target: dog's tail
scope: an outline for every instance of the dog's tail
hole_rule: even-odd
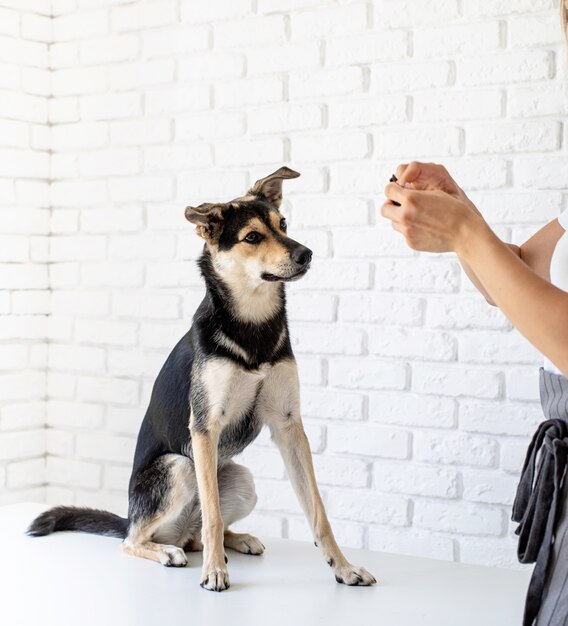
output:
[[[27,530],[27,534],[33,536],[44,536],[54,532],[67,530],[84,532],[119,538],[125,538],[127,534],[128,520],[112,513],[100,510],[86,508],[59,506],[48,510],[38,516],[31,524]]]

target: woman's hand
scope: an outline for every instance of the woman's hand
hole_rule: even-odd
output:
[[[397,167],[396,176],[400,185],[409,188],[427,191],[443,191],[454,197],[463,201],[467,204],[477,213],[480,213],[465,193],[451,176],[447,170],[443,165],[432,163],[423,163],[414,161],[409,164],[401,164]]]
[[[432,163],[423,163],[414,161],[409,164],[399,164],[395,173],[400,185],[405,186],[410,186],[415,189],[426,190],[439,190],[455,195],[461,190],[444,166]]]
[[[444,174],[438,170],[432,170],[441,166],[429,166],[425,175],[422,169],[421,175],[411,179],[412,186],[421,188],[410,188],[402,185],[410,185],[404,171],[398,183],[389,183],[384,190],[388,200],[381,208],[382,215],[391,220],[393,228],[402,234],[412,249],[431,252],[446,252],[453,251],[459,254],[467,244],[471,233],[475,229],[488,228],[478,211],[443,168]]]

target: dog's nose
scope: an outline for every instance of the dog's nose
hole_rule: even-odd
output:
[[[291,255],[294,262],[302,266],[308,265],[312,258],[312,251],[304,246],[300,245],[293,250]]]

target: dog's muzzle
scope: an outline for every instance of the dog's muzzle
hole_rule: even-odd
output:
[[[310,267],[313,253],[308,247],[298,244],[290,250],[290,257],[293,264],[290,264],[287,269],[288,270],[285,274],[279,275],[267,273],[262,274],[262,279],[268,281],[282,281],[287,282],[299,279],[306,274]]]

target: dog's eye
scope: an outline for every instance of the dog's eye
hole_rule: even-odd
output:
[[[282,218],[281,222],[280,223],[280,229],[284,232],[288,231],[287,230],[287,223],[285,218]]]
[[[262,237],[259,233],[255,231],[252,231],[246,235],[244,239],[247,243],[256,244],[260,242],[262,238]]]

